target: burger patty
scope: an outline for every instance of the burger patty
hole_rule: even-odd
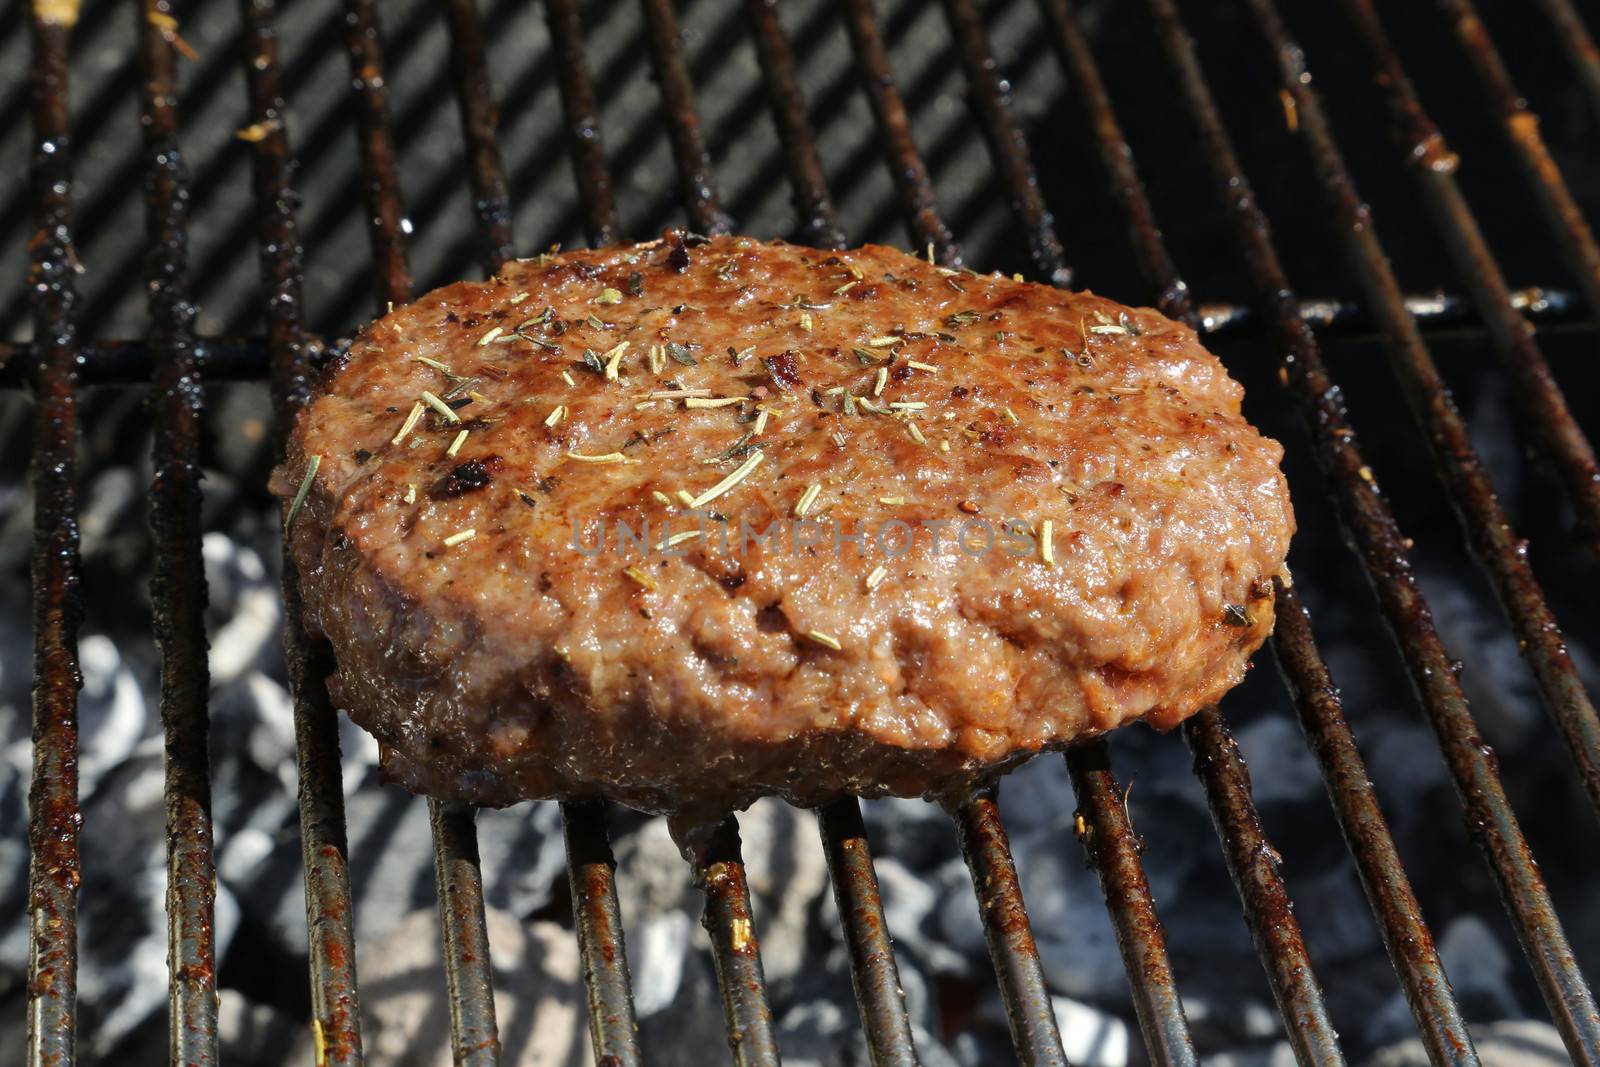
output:
[[[488,282],[447,285],[373,323],[328,370],[321,394],[301,414],[273,488],[283,497],[310,628],[333,644],[335,701],[380,741],[386,775],[414,792],[498,806],[526,798],[589,794],[691,819],[710,818],[770,792],[807,805],[839,794],[939,794],[1027,757],[1141,719],[1168,729],[1236,684],[1273,624],[1272,589],[1295,525],[1276,445],[1240,417],[1241,390],[1186,326],[1094,295],[935,266],[885,246],[830,252],[738,237],[701,238],[675,231],[654,242],[516,261]]]

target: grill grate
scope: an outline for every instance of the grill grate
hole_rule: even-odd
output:
[[[1044,0],[1046,27],[1091,130],[1143,280],[1164,312],[1214,333],[1259,321],[1284,352],[1283,385],[1305,416],[1348,535],[1367,570],[1547,1003],[1574,1062],[1600,1064],[1600,1019],[1411,570],[1405,540],[1365,464],[1310,326],[1376,323],[1471,544],[1497,592],[1594,803],[1600,807],[1600,722],[1419,330],[1425,324],[1481,317],[1515,384],[1524,429],[1560,472],[1589,538],[1600,537],[1600,485],[1593,455],[1543,360],[1526,320],[1600,305],[1600,254],[1466,0],[1445,7],[1578,278],[1582,297],[1513,298],[1454,180],[1448,151],[1415,98],[1368,0],[1342,0],[1389,101],[1402,150],[1424,152],[1413,173],[1470,297],[1427,304],[1403,297],[1271,0],[1246,0],[1255,27],[1271,50],[1366,306],[1302,304],[1293,295],[1172,0],[1146,4],[1256,289],[1256,309],[1198,307],[1177,275],[1070,0]],[[36,1],[31,7],[34,152],[33,343],[3,349],[6,377],[34,388],[36,682],[30,890],[30,1064],[73,1063],[78,857],[76,386],[82,381],[149,381],[158,416],[155,526],[169,845],[173,1059],[188,1064],[217,1062],[204,630],[197,463],[201,354],[207,376],[271,377],[280,435],[308,395],[313,338],[302,320],[302,273],[272,0],[242,0],[251,119],[260,135],[252,147],[267,338],[197,339],[186,287],[186,185],[175,110],[174,37],[168,0],[141,0],[140,21],[150,247],[147,268],[153,327],[148,340],[79,344],[73,278],[66,42],[74,5]],[[1279,583],[1275,653],[1429,1054],[1436,1062],[1475,1063],[1477,1058],[1296,591]],[[360,1064],[362,1056],[336,717],[323,685],[331,653],[299,628],[299,580],[286,558],[283,590],[298,757],[314,1030],[320,1063]],[[1238,748],[1214,708],[1183,728],[1243,909],[1299,1061],[1333,1065],[1343,1060]],[[1194,1064],[1196,1056],[1124,799],[1101,742],[1067,754],[1086,855],[1101,879],[1152,1061]],[[1033,1065],[1067,1062],[993,790],[982,789],[952,811],[1020,1058]],[[576,800],[561,806],[595,1057],[608,1067],[641,1063],[604,807]],[[917,1062],[859,804],[848,798],[817,813],[872,1061]],[[430,802],[455,1060],[486,1065],[500,1060],[473,810]],[[378,305],[410,299],[412,287],[376,0],[346,0],[344,18]],[[775,1065],[778,1053],[735,819],[728,818],[696,871],[735,1060]],[[944,2],[980,123],[1039,278],[1064,286],[1071,276],[973,0]],[[512,256],[511,207],[477,12],[471,0],[445,0],[453,68],[484,262],[493,269]],[[846,0],[844,15],[909,231],[943,263],[961,263],[915,141],[871,0]],[[843,243],[775,0],[745,0],[806,241]],[[696,229],[727,231],[670,0],[642,0],[683,206]],[[546,0],[571,148],[589,240],[610,243],[621,234],[574,0]],[[1571,32],[1564,37],[1592,92],[1600,65]],[[1542,2],[1557,25],[1580,27],[1566,0]]]

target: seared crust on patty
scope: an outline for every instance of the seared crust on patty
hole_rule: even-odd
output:
[[[321,395],[303,412],[274,485],[286,503],[306,489],[289,527],[312,629],[333,642],[335,701],[380,740],[387,774],[416,792],[495,805],[550,795],[602,794],[638,808],[705,818],[769,792],[809,805],[841,793],[924,795],[1139,718],[1168,729],[1236,684],[1272,625],[1271,577],[1281,570],[1294,524],[1277,446],[1240,417],[1241,390],[1186,326],[1094,295],[940,268],[877,245],[835,253],[743,238],[669,235],[656,242],[515,261],[489,282],[447,285],[371,324],[329,371]]]

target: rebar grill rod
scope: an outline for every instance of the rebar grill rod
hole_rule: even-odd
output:
[[[1600,117],[1600,51],[1583,20],[1570,0],[1534,0],[1535,5],[1542,9],[1547,19],[1552,23],[1558,41],[1578,75],[1587,96],[1592,117]]]
[[[1112,199],[1127,220],[1135,263],[1145,287],[1155,295],[1155,306],[1165,314],[1179,320],[1192,317],[1189,291],[1170,257],[1127,142],[1118,123],[1094,55],[1067,0],[1045,0],[1041,5],[1071,88],[1092,131]]]
[[[1009,88],[1000,76],[977,11],[971,0],[944,0],[944,6],[966,75],[970,102],[1005,188],[1011,210],[1024,231],[1031,258],[1042,280],[1064,289],[1072,284],[1072,276],[1050,212],[1043,202],[1023,134],[1012,117]]]
[[[1539,119],[1516,88],[1494,44],[1470,0],[1439,0],[1440,9],[1452,26],[1480,86],[1499,123],[1506,142],[1531,188],[1565,259],[1584,294],[1591,317],[1600,316],[1600,249],[1580,208],[1539,133]]]
[[[628,1067],[641,1061],[622,922],[614,877],[615,862],[609,845],[603,805],[597,801],[571,801],[560,804],[569,863],[569,877],[589,1007],[591,1040],[598,1062]],[[610,192],[610,180],[593,115],[592,96],[586,105],[567,111],[573,118],[574,163],[580,188],[586,187],[585,170],[599,166],[583,196],[590,239],[593,244],[610,239],[619,229]],[[580,55],[563,57],[563,78],[574,77],[586,83],[586,67]],[[569,8],[558,13],[554,2],[549,13],[553,25],[559,20],[565,32],[577,33],[576,13]],[[457,33],[481,33],[476,19],[453,26]],[[482,156],[497,172],[501,166],[498,151]],[[582,103],[589,90],[580,86],[572,98]],[[492,145],[493,129],[484,131]],[[503,183],[503,173],[490,176]],[[563,96],[569,85],[563,81]]]
[[[1600,549],[1600,466],[1584,432],[1573,417],[1533,335],[1532,327],[1511,305],[1510,290],[1454,177],[1458,161],[1421,105],[1374,9],[1368,0],[1340,0],[1389,106],[1391,131],[1436,230],[1482,315],[1528,434],[1550,462],[1566,489],[1579,520],[1579,536]]]
[[[409,301],[413,281],[409,263],[409,227],[399,187],[399,170],[383,59],[381,33],[376,5],[358,0],[345,0],[343,20],[345,49],[350,69],[350,85],[357,124],[362,190],[367,210],[369,242],[374,263],[374,283],[378,308]]]
[[[906,1006],[858,800],[847,797],[818,809],[819,825],[833,890],[850,954],[852,986],[874,1064],[913,1064],[917,1062]],[[816,148],[815,138],[795,73],[793,54],[774,4],[766,0],[749,0],[747,10],[762,58],[770,104],[783,142],[797,207],[801,210],[800,238],[816,238],[821,247],[842,248],[847,240],[838,225]]]
[[[584,214],[587,237],[593,247],[603,247],[620,241],[620,224],[599,124],[598,109],[584,48],[581,22],[575,0],[545,0],[546,13],[559,73],[559,81],[577,187]]]
[[[591,1039],[597,1063],[636,1067],[642,1063],[619,905],[615,885],[615,860],[608,841],[603,803],[597,800],[569,800],[561,803],[569,877],[578,942],[583,963]]]
[[[1167,959],[1165,940],[1131,832],[1126,832],[1126,815],[1119,811],[1124,833],[1108,822],[1093,822],[1093,832],[1105,837],[1109,847],[1100,848],[1097,841],[1086,849],[1100,876],[1134,993],[1135,1008],[1152,1058],[1159,1063],[1187,1064],[1195,1062],[1193,1044]],[[898,137],[887,124],[896,110],[902,123],[906,122],[871,0],[847,0],[851,37],[872,93],[883,98],[886,106],[874,106],[889,154],[889,165],[896,175],[928,174],[907,124]],[[959,264],[961,251],[946,229],[930,182],[919,190],[918,210],[909,214],[908,223],[914,238],[934,246],[934,255]],[[1066,756],[1076,787],[1081,782],[1103,793],[1121,795],[1110,772],[1103,742],[1095,742]],[[1079,789],[1079,803],[1100,819],[1111,802],[1090,803]]]
[[[730,814],[711,837],[706,860],[696,866],[695,877],[707,896],[702,922],[709,935],[725,1012],[730,1045],[737,1063],[756,1065],[779,1063],[771,1012],[749,902],[736,822]],[[646,0],[646,20],[666,103],[680,187],[692,224],[709,233],[727,232],[728,222],[718,203],[693,104],[693,91],[683,61],[675,17],[664,2],[658,11]],[[581,50],[562,59],[563,91],[569,101],[580,100],[587,76],[576,17],[567,0],[550,0],[553,32],[558,24],[562,27],[558,47]],[[597,165],[602,179],[609,181],[609,169],[602,156],[573,156],[580,184]],[[591,212],[586,221],[591,237],[617,227],[615,218]],[[584,109],[568,107],[569,123],[577,124]]]
[[[1195,773],[1204,785],[1213,821],[1222,845],[1227,866],[1239,894],[1255,946],[1265,968],[1292,1048],[1299,1064],[1341,1064],[1345,1063],[1317,978],[1280,869],[1283,860],[1266,836],[1252,797],[1250,776],[1237,744],[1215,707],[1202,710],[1183,724],[1183,733],[1193,755]]]
[[[753,918],[736,820],[731,815],[720,823],[705,846],[703,859],[695,865],[695,881],[704,888],[707,904],[701,921],[711,941],[714,964],[723,1001],[728,1039],[736,1067],[777,1067],[780,1061]]]
[[[819,813],[819,826],[829,858],[829,873],[855,961],[858,944],[880,973],[870,975],[853,965],[850,972],[874,1062],[896,1062],[915,1057],[898,973],[864,827],[858,801],[846,797]],[[754,0],[748,8],[762,57],[774,119],[781,128],[798,206],[809,211],[801,231],[824,235],[834,248],[846,243],[834,213],[794,71],[794,58],[775,10],[761,0]],[[1019,977],[1019,982],[1003,982],[1003,992],[1020,1052],[1041,1056],[1028,1062],[1066,1062],[1050,999],[1043,988],[1043,978],[1026,912],[1021,912],[1021,891],[1003,833],[988,836],[982,858],[1015,907],[1008,912],[1012,936],[990,941],[998,973]],[[1026,984],[1025,974],[1034,974],[1038,984]],[[1003,885],[1003,870],[1010,872],[1010,886]]]
[[[1009,1027],[1021,1062],[1032,1067],[1065,1067],[1068,1063],[1009,845],[996,801],[993,786],[978,790],[955,810],[959,843],[974,883],[985,933],[1007,1011]]]
[[[730,231],[730,220],[722,209],[694,102],[692,85],[684,57],[681,37],[671,0],[642,0],[650,49],[667,119],[667,131],[675,159],[681,196],[693,227],[704,234],[721,234]]]
[[[1166,951],[1164,931],[1158,918],[1140,857],[1141,847],[1129,821],[1125,794],[1112,776],[1105,742],[1099,741],[1069,751],[1066,757],[1079,807],[1076,829],[1081,843],[1099,877],[1132,988],[1135,1010],[1152,1062],[1193,1067],[1199,1063]]]
[[[1240,894],[1247,920],[1295,1050],[1303,1063],[1343,1063],[1343,1058],[1278,866],[1278,861],[1263,833],[1250,792],[1248,770],[1219,715],[1208,711],[1186,725],[1186,736],[1195,754],[1195,768],[1205,787],[1230,873]],[[995,85],[979,93],[992,97],[991,116],[1011,128],[1010,146],[1026,156],[1027,144],[1010,120],[1009,105],[1000,92],[994,62],[983,26],[969,0],[945,0],[968,70]],[[1053,238],[1053,224],[1046,218],[1018,218],[1024,225],[1043,228]],[[1193,315],[1179,288],[1174,294],[1180,316],[1192,321]],[[1052,266],[1047,256],[1039,265],[1046,271]]]
[[[1298,312],[1304,320],[1321,334],[1370,333],[1376,330],[1375,318],[1365,305],[1354,302],[1322,298],[1303,298],[1298,301]],[[1471,302],[1459,295],[1436,291],[1428,294],[1408,294],[1403,299],[1408,313],[1422,329],[1439,330],[1482,325]],[[1585,312],[1582,300],[1570,291],[1528,287],[1511,292],[1511,304],[1531,322],[1557,324],[1577,321]],[[1206,336],[1234,335],[1257,331],[1260,325],[1258,310],[1247,305],[1206,303],[1199,306],[1197,329]]]
[[[589,1009],[589,1030],[597,1062],[631,1067],[641,1060],[621,916],[614,878],[615,863],[608,840],[603,806],[599,801],[573,800],[560,805],[568,860],[570,886]],[[561,61],[562,93],[571,129],[573,159],[591,243],[614,241],[618,226],[585,63],[575,8],[561,0],[551,0],[548,13]],[[476,108],[468,136],[477,140],[481,148],[474,152],[474,166],[484,171],[477,180],[486,187],[505,187],[505,177],[491,119],[496,113],[491,96],[489,108]],[[470,18],[452,18],[451,28],[455,47],[467,54],[482,54],[481,27],[475,14]],[[480,208],[478,216],[481,234],[490,244],[495,215]],[[481,89],[490,94],[485,76]]]
[[[493,973],[486,925],[484,897],[473,806],[458,803],[430,802],[429,807],[432,835],[436,850],[436,882],[442,929],[451,1024],[453,1062],[459,1067],[498,1064],[501,1050],[494,1008]]]
[[[1367,886],[1392,958],[1430,1048],[1452,1048],[1454,1062],[1471,1063],[1477,1061],[1457,1006],[1380,812],[1352,736],[1343,720],[1339,699],[1315,646],[1309,624],[1292,589],[1275,580],[1275,598],[1279,608],[1273,646],[1289,677],[1303,723],[1317,725],[1317,734],[1306,733],[1323,760],[1324,778]],[[1101,81],[1097,65],[1067,0],[1048,0],[1045,9],[1072,88],[1081,101],[1101,163],[1128,228],[1138,267],[1167,315],[1192,323],[1197,315],[1162,238],[1129,147],[1122,134]]]
[[[1352,270],[1381,322],[1393,365],[1409,407],[1428,440],[1436,472],[1448,490],[1471,549],[1490,578],[1549,711],[1577,763],[1592,804],[1600,811],[1600,720],[1567,649],[1565,637],[1527,560],[1526,545],[1516,534],[1497,499],[1492,484],[1420,332],[1404,308],[1399,286],[1378,237],[1371,215],[1359,197],[1315,93],[1300,48],[1290,38],[1270,0],[1248,0],[1262,34],[1277,57],[1283,88],[1294,102],[1305,141]]]
[[[31,311],[41,356],[32,385],[35,400],[31,469],[35,505],[31,558],[34,643],[33,670],[32,775],[29,796],[30,819],[28,1021],[30,1067],[67,1067],[76,1062],[77,896],[80,882],[77,695],[81,681],[76,648],[81,613],[79,539],[76,502],[78,427],[75,366],[78,343],[71,194],[72,150],[66,43],[76,9],[36,4],[30,6],[30,73],[34,150],[30,165],[35,236],[30,245]]]
[[[1272,649],[1285,683],[1293,695],[1301,726],[1319,767],[1343,835],[1348,846],[1431,1061],[1471,1067],[1479,1063],[1475,1048],[1396,848],[1356,742],[1344,715],[1339,693],[1318,650],[1309,617],[1293,588],[1275,581],[1276,623]]]
[[[785,157],[799,223],[797,239],[803,243],[830,248],[842,248],[847,244],[845,235],[839,227],[798,78],[794,54],[780,21],[778,0],[744,0],[758,53],[765,87]]]
[[[1295,313],[1292,292],[1272,244],[1269,227],[1240,168],[1189,39],[1170,0],[1147,0],[1165,53],[1204,148],[1205,155],[1266,313],[1275,319],[1287,386],[1303,410],[1321,464],[1335,489],[1346,530],[1357,544],[1467,809],[1469,832],[1483,847],[1500,882],[1514,924],[1553,1016],[1575,1058],[1589,1063],[1600,1050],[1600,1016],[1575,962],[1571,949],[1461,689],[1452,660],[1434,628],[1427,605],[1416,586],[1402,535],[1359,451],[1338,390],[1326,372],[1315,337]]]
[[[149,396],[155,427],[151,520],[156,547],[151,593],[155,607],[154,632],[161,654],[161,710],[165,748],[165,771],[170,1057],[173,1063],[203,1067],[217,1063],[218,1051],[214,926],[215,873],[207,740],[209,734],[207,647],[204,615],[207,592],[201,549],[199,445],[203,398],[196,366],[193,327],[195,312],[188,288],[188,178],[180,144],[172,14],[167,0],[142,0],[128,5],[138,21],[141,80],[141,116],[147,165],[146,189],[149,247],[146,268],[151,347],[160,354]]]
[[[284,644],[289,687],[294,703],[298,797],[307,916],[313,1034],[321,1066],[356,1067],[363,1063],[346,832],[337,719],[324,683],[335,667],[327,642],[309,638],[301,623],[303,603],[297,567],[286,543],[283,559]],[[243,53],[252,122],[263,134],[253,145],[252,163],[265,315],[271,352],[276,449],[282,457],[293,417],[308,401],[311,386],[310,339],[303,321],[303,259],[295,218],[296,198],[289,178],[294,165],[286,128],[287,109],[282,91],[273,0],[241,0],[245,47]]]
[[[846,796],[817,810],[822,842],[850,961],[851,976],[872,1062],[877,1067],[913,1067],[917,1063],[905,999],[885,919],[879,887],[858,800]]]
[[[845,0],[846,22],[878,129],[882,137],[886,159],[909,231],[933,248],[932,256],[937,262],[953,267],[960,266],[960,254],[940,212],[929,172],[915,144],[908,114],[897,87],[879,27],[873,0]]]
[[[108,385],[145,385],[152,379],[159,356],[144,338],[82,340],[79,345],[78,380],[80,387]],[[257,381],[270,373],[271,345],[264,337],[202,334],[195,337],[196,366],[203,382]],[[1409,314],[1425,332],[1453,331],[1481,325],[1470,302],[1459,295],[1438,292],[1406,294],[1402,299]],[[1367,335],[1376,328],[1373,316],[1364,304],[1331,298],[1302,298],[1298,305],[1300,315],[1322,335]],[[1512,304],[1533,323],[1558,327],[1574,323],[1583,310],[1582,300],[1570,291],[1531,287],[1512,291]],[[1260,318],[1257,309],[1232,303],[1205,303],[1198,306],[1196,329],[1207,338],[1250,335],[1258,330]],[[21,389],[34,378],[40,357],[38,347],[31,341],[0,343],[0,389]],[[314,354],[347,343],[348,339],[324,339],[308,332],[306,341]],[[801,234],[802,243],[841,248],[844,244],[830,245]]]
[[[457,1064],[487,1066],[499,1062],[500,1054],[482,886],[474,824],[470,812],[436,798],[429,798],[430,825],[434,848],[447,985],[451,995],[452,1042]],[[409,302],[412,288],[403,200],[400,193],[393,127],[389,112],[381,27],[376,0],[346,0],[344,20],[368,205],[368,233],[375,263],[380,265],[378,299],[383,307]]]
[[[990,792],[986,802],[972,801],[957,814],[957,829],[979,901],[1016,1048],[1028,1064],[1066,1063],[1061,1040],[1005,834]],[[879,959],[880,974],[870,974],[859,964],[851,970],[870,1049],[885,1063],[890,1055],[914,1058],[908,1020],[864,830],[858,833],[859,876],[841,877],[843,865],[832,862],[835,850],[827,820],[822,827],[840,913],[858,917],[846,922],[854,959]],[[835,248],[846,242],[838,226],[816,151],[815,138],[795,76],[792,52],[773,5],[765,0],[752,0],[747,6],[763,59],[771,105],[784,140],[797,205],[812,210],[801,224],[802,233],[814,230],[827,235]],[[860,824],[859,803],[844,799],[836,805],[839,823]],[[855,939],[864,935],[869,939],[858,948]]]
[[[468,171],[484,260],[493,271],[516,255],[508,181],[495,135],[499,113],[488,80],[488,67],[480,26],[476,0],[442,0],[450,31],[450,65],[467,151]]]
[[[87,340],[79,344],[77,375],[79,387],[145,385],[153,380],[162,355],[144,338]],[[194,344],[196,371],[207,382],[260,380],[270,372],[270,344],[263,337],[221,336],[196,336]],[[41,371],[44,354],[39,344],[31,341],[0,345],[0,389],[26,388]]]

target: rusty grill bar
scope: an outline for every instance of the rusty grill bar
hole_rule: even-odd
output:
[[[1452,176],[1454,159],[1417,101],[1369,0],[1340,0],[1383,87],[1401,148],[1423,152],[1412,172],[1470,297],[1404,297],[1355,190],[1295,46],[1269,0],[1241,0],[1277,65],[1364,306],[1295,299],[1172,0],[1147,0],[1152,33],[1193,126],[1258,297],[1254,309],[1195,304],[1166,246],[1070,0],[1042,0],[1040,16],[1094,140],[1088,146],[1117,204],[1141,278],[1162,311],[1211,334],[1260,324],[1285,355],[1283,387],[1305,416],[1340,515],[1404,659],[1546,1002],[1574,1062],[1600,1064],[1600,1018],[1411,571],[1408,546],[1362,457],[1311,328],[1377,328],[1473,552],[1495,589],[1594,804],[1600,809],[1600,722],[1420,331],[1481,320],[1516,386],[1523,434],[1553,461],[1590,539],[1600,538],[1600,481],[1593,454],[1540,354],[1528,321],[1584,318],[1600,305],[1600,250],[1468,0],[1443,3],[1471,68],[1579,282],[1580,294],[1511,292]],[[272,0],[241,0],[266,339],[195,337],[187,284],[187,196],[175,86],[176,26],[167,0],[136,0],[147,164],[149,338],[82,344],[77,336],[66,54],[73,4],[32,4],[33,194],[37,229],[31,278],[35,343],[0,347],[0,384],[33,388],[35,684],[30,890],[29,1063],[74,1063],[77,857],[77,385],[84,382],[147,382],[158,419],[153,518],[167,780],[172,1053],[178,1063],[217,1062],[205,648],[197,466],[201,378],[271,377],[279,438],[309,393],[311,359],[324,345],[304,327],[301,266]],[[1280,582],[1273,650],[1427,1051],[1435,1063],[1476,1064],[1476,1054],[1296,591]],[[286,554],[283,585],[306,884],[312,1023],[320,1063],[361,1064],[362,1052],[336,716],[323,684],[332,654],[299,627],[299,580]],[[1183,728],[1231,876],[1297,1060],[1310,1065],[1344,1062],[1281,874],[1253,803],[1248,771],[1220,713],[1208,708]],[[1195,1052],[1135,835],[1103,742],[1067,753],[1084,853],[1101,879],[1151,1061],[1194,1064]],[[1026,1064],[1067,1063],[993,786],[952,807],[1018,1054]],[[819,810],[818,821],[872,1062],[912,1065],[916,1052],[859,803],[847,798]],[[608,1067],[642,1063],[603,803],[576,799],[560,805],[595,1056]],[[500,1058],[473,810],[429,803],[455,1062],[493,1065]],[[344,22],[378,306],[410,299],[412,283],[376,0],[345,0]],[[779,1054],[735,818],[728,817],[695,868],[735,1062],[776,1065]],[[978,122],[1041,281],[1066,286],[1072,276],[974,0],[943,0]],[[910,127],[872,0],[843,0],[842,11],[909,233],[944,265],[962,262]],[[473,0],[442,0],[483,262],[492,271],[514,255],[509,184],[494,135],[497,115]],[[827,248],[844,245],[776,0],[744,0],[805,241]],[[671,0],[640,0],[685,215],[697,231],[726,232],[737,224],[721,208]],[[622,237],[575,0],[545,0],[586,235],[597,246]],[[1600,61],[1568,0],[1540,0],[1578,75],[1600,110]]]
[[[151,403],[158,415],[151,522],[158,548],[152,598],[159,607],[155,630],[162,653],[162,714],[165,737],[171,1047],[173,1060],[202,1067],[217,1062],[217,988],[213,939],[215,886],[208,758],[208,672],[204,615],[207,593],[201,554],[199,443],[202,396],[195,363],[194,306],[187,296],[187,178],[178,136],[176,50],[163,20],[171,17],[165,0],[147,0],[137,14],[143,75],[142,116],[149,165],[146,189],[150,251],[146,271],[152,346],[162,355],[152,380]]]
[[[76,362],[78,347],[71,198],[72,150],[66,55],[68,26],[40,17],[33,18],[31,76],[35,146],[31,172],[36,228],[30,275],[33,321],[42,352],[31,383],[36,399],[31,475],[36,499],[32,551],[34,649],[33,774],[30,791],[29,966],[29,1059],[38,1065],[72,1061],[74,1051],[77,965],[77,894],[80,878],[79,849],[77,693],[81,683],[77,654],[77,632],[81,614],[76,482],[78,436]]]

